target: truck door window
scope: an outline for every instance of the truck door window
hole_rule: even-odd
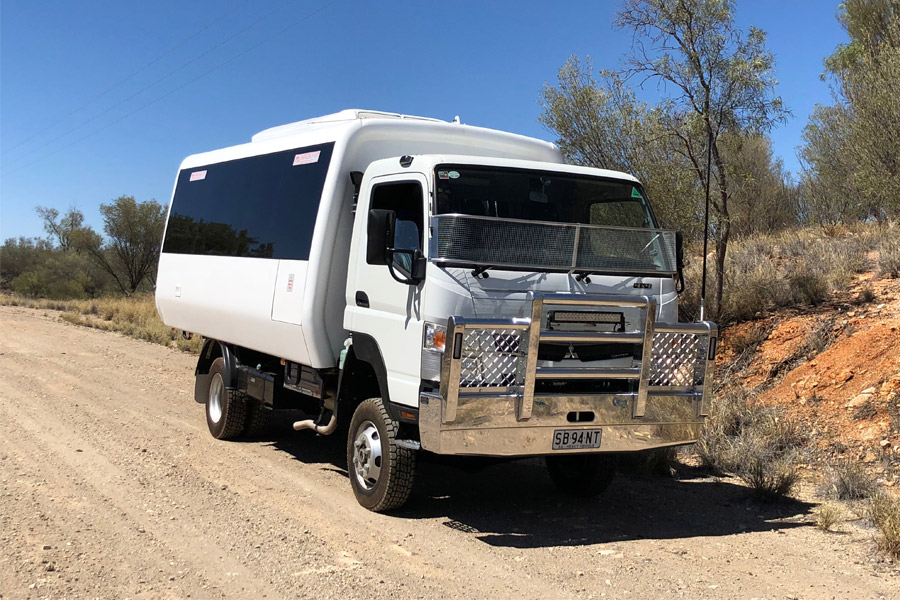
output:
[[[394,248],[408,250],[421,250],[423,246],[423,218],[424,210],[422,186],[417,182],[384,183],[374,187],[371,208],[394,210],[397,219],[395,225]],[[408,274],[411,268],[412,257],[408,254],[394,254],[394,268],[400,268]]]

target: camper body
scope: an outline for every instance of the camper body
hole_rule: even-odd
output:
[[[264,131],[247,144],[188,157],[179,171],[163,242],[156,290],[157,309],[168,326],[207,337],[196,370],[195,399],[206,404],[210,431],[223,439],[260,427],[274,408],[301,408],[314,417],[294,424],[324,434],[347,430],[350,482],[360,503],[373,510],[397,508],[409,495],[417,452],[492,457],[545,456],[553,481],[571,492],[593,494],[609,484],[616,454],[695,442],[707,410],[707,385],[715,351],[716,329],[714,323],[677,323],[677,286],[680,273],[680,237],[659,228],[639,181],[623,173],[565,165],[556,147],[540,140],[454,123],[368,111],[347,111]]]

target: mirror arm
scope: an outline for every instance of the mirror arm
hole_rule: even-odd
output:
[[[408,278],[401,278],[394,269],[393,262],[393,253],[398,252],[404,254],[410,254],[413,258],[411,267],[415,272],[415,264],[417,257],[417,253],[420,257],[421,255],[420,251],[402,250],[397,250],[397,249],[389,247],[385,249],[387,261],[387,266],[390,274],[395,281],[407,285],[418,285],[423,279],[415,276],[411,273]]]

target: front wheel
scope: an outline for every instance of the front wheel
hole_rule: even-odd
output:
[[[347,460],[349,477],[354,494],[362,506],[375,512],[383,512],[401,507],[407,501],[413,485],[416,457],[415,451],[397,445],[398,423],[391,419],[380,397],[363,401],[355,411],[351,421],[347,445]]]
[[[617,469],[617,459],[615,455],[609,454],[584,454],[580,455],[554,455],[546,457],[546,463],[550,477],[554,483],[560,490],[573,495],[584,497],[594,497],[603,492],[611,483]]]

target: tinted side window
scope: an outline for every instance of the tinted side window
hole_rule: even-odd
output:
[[[162,252],[209,255],[275,258],[307,260],[324,183],[333,150],[332,143],[252,157],[184,170],[179,175]]]

